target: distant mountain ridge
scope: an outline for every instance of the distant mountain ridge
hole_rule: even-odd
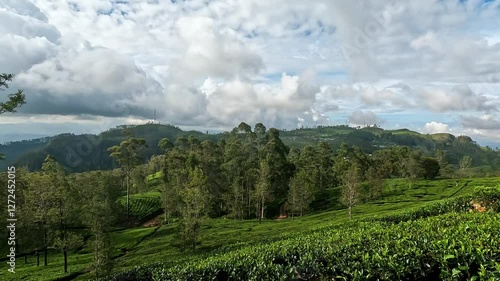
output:
[[[79,135],[71,134],[62,134],[55,136],[7,143],[0,146],[0,152],[6,155],[5,161],[0,161],[0,170],[4,170],[9,165],[25,166],[32,170],[39,170],[46,155],[51,154],[71,172],[82,172],[92,170],[112,169],[114,164],[106,149],[119,143],[126,138],[121,131],[130,128],[136,137],[145,138],[149,147],[144,151],[143,157],[147,159],[153,155],[162,153],[157,146],[158,142],[163,138],[168,138],[172,141],[179,137],[188,137],[192,135],[201,140],[210,140],[216,142],[227,133],[213,134],[208,134],[197,131],[185,131],[175,126],[160,124],[147,124],[143,125],[124,125],[105,131],[98,135],[86,134]],[[339,126],[321,126],[313,128],[303,128],[291,130],[280,130],[280,136],[284,143],[291,147],[302,147],[316,144],[321,141],[329,142],[335,150],[342,142],[360,147],[364,152],[371,153],[378,149],[394,145],[403,145],[419,148],[427,154],[432,156],[437,149],[445,151],[450,164],[457,164],[464,155],[470,155],[473,159],[473,166],[489,166],[493,169],[500,168],[500,154],[488,147],[482,147],[469,137],[465,136],[456,136],[449,134],[421,134],[407,129],[387,130],[377,127],[354,128],[343,125]]]

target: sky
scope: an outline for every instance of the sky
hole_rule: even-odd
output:
[[[446,133],[469,135],[482,144],[500,144],[500,1],[468,0],[372,1],[317,0],[313,1],[285,0],[223,0],[219,1],[107,0],[0,0],[0,72],[16,74],[9,90],[24,89],[27,102],[17,113],[0,115],[0,142],[63,133],[97,133],[122,124],[144,124],[156,117],[158,121],[189,129],[229,130],[243,121],[251,125],[261,122],[270,127],[291,129],[303,126],[348,124],[352,126],[376,124],[386,129],[407,128],[423,133]],[[8,91],[0,92],[0,101],[5,100]]]

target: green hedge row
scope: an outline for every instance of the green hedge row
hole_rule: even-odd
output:
[[[449,199],[420,208],[366,221],[356,221],[337,226],[327,227],[309,234],[299,234],[295,237],[281,241],[250,246],[226,253],[217,254],[204,259],[200,259],[179,263],[161,263],[138,267],[132,271],[113,276],[109,280],[307,280],[500,280],[500,214],[498,214],[500,202],[500,188],[488,188],[480,187],[473,194]],[[488,211],[481,213],[472,211],[474,202],[484,207]]]
[[[453,213],[444,215],[386,226],[382,224],[364,222],[350,225],[337,229],[330,229],[274,243],[241,249],[227,254],[176,266],[152,269],[152,280],[381,280],[468,280],[477,278],[484,280],[500,278],[500,214],[464,213]]]
[[[395,223],[440,215],[452,212],[466,212],[475,210],[475,206],[472,204],[477,204],[484,207],[486,211],[498,213],[500,210],[500,187],[476,187],[475,191],[471,194],[455,197],[430,204],[426,206],[399,212],[392,215],[384,215],[383,217],[371,219],[372,220],[378,220],[386,222]]]

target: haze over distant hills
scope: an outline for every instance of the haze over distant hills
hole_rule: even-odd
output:
[[[24,133],[17,133],[15,134],[0,134],[0,144],[4,144],[8,142],[13,142],[27,140],[37,139],[39,138],[48,137],[49,135],[36,134]]]

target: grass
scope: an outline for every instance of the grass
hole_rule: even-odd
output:
[[[254,220],[243,221],[228,219],[220,219],[206,220],[203,225],[196,254],[189,250],[185,251],[179,247],[179,240],[177,234],[178,227],[177,223],[162,226],[158,228],[149,228],[141,227],[113,232],[111,236],[116,255],[114,273],[134,268],[139,265],[158,262],[176,262],[189,259],[203,258],[216,252],[236,249],[264,241],[273,241],[326,226],[348,222],[347,211],[339,208],[334,197],[322,202],[326,210],[320,211],[301,217],[297,217],[293,220],[265,220],[260,224]],[[422,206],[438,200],[464,194],[471,191],[475,186],[494,186],[500,183],[500,178],[479,178],[477,179],[453,179],[426,181],[422,180],[413,182],[411,188],[406,180],[396,179],[386,181],[383,191],[383,195],[379,200],[361,204],[353,209],[353,215],[355,219],[361,219],[393,213],[397,211]],[[59,277],[63,277],[62,253],[50,252],[48,267],[36,267],[36,257],[29,257],[29,264],[24,264],[23,257],[17,260],[16,275],[8,275],[6,262],[4,268],[0,273],[0,280],[53,280]],[[69,274],[85,270],[89,265],[92,257],[90,248],[86,247],[75,253],[69,253]],[[146,193],[131,196],[140,202],[159,197],[158,193]],[[78,276],[75,280],[87,280],[93,277],[87,273]],[[327,194],[335,195],[338,191],[334,188],[329,190]],[[328,203],[332,204],[328,210]]]

